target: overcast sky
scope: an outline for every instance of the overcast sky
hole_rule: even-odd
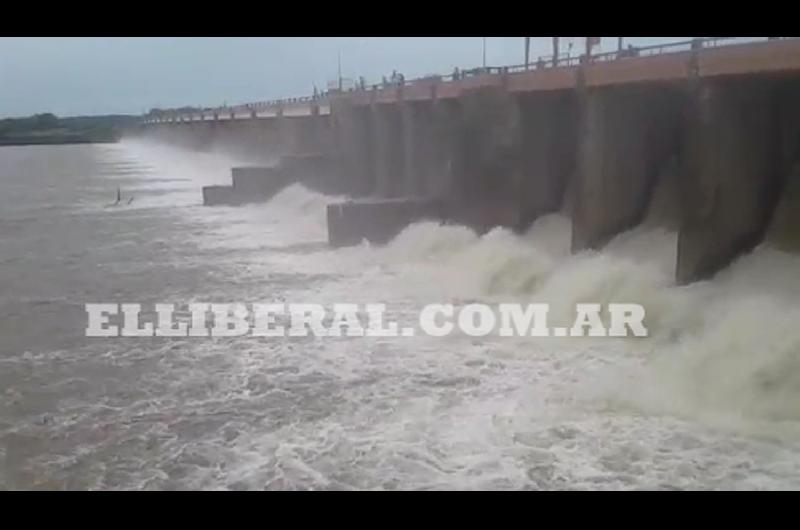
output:
[[[139,114],[151,108],[190,105],[211,106],[310,94],[315,85],[321,89],[337,76],[337,56],[341,54],[342,76],[354,78],[362,75],[371,83],[396,69],[408,78],[434,73],[450,73],[454,67],[468,68],[482,65],[483,37],[305,37],[127,38],[0,38],[0,117],[21,116],[42,112],[52,112],[60,116],[90,114],[123,113]],[[488,37],[486,46],[487,64],[492,65],[523,63],[523,37]],[[550,54],[551,37],[533,37],[531,57]],[[680,37],[638,38],[626,38],[626,43],[645,44],[684,39]],[[563,37],[562,50],[572,40],[574,53],[583,49],[583,38]],[[617,44],[616,37],[603,37],[600,50],[614,50]]]

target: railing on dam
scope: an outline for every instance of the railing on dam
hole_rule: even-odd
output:
[[[431,75],[407,80],[401,75],[377,84],[368,84],[363,80],[343,90],[331,90],[308,96],[275,99],[229,106],[212,107],[187,111],[167,110],[155,116],[146,116],[142,123],[168,123],[266,118],[282,116],[304,116],[330,113],[330,97],[343,93],[354,93],[380,90],[402,86],[429,85],[458,82],[471,77],[484,76],[495,76],[558,68],[573,67],[585,64],[607,63],[633,57],[644,57],[730,46],[745,46],[754,42],[796,39],[798,37],[774,37],[752,38],[745,42],[739,37],[709,37],[645,46],[630,46],[622,49],[590,55],[582,54],[577,55],[561,54],[554,60],[553,56],[542,56],[526,64],[498,66],[488,66],[461,70],[456,68],[451,74]]]
[[[248,119],[266,117],[289,116],[302,116],[320,114],[328,114],[330,110],[328,95],[324,93],[316,96],[307,96],[277,99],[248,103],[232,106],[223,106],[212,108],[193,109],[189,111],[164,111],[158,115],[144,118],[144,123],[162,123]]]

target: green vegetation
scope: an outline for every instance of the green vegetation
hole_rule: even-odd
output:
[[[88,116],[60,118],[50,113],[46,113],[22,118],[10,118],[0,120],[0,145],[64,144],[69,143],[105,143],[116,142],[125,128],[135,126],[139,120],[137,116],[121,115]]]
[[[145,118],[157,118],[180,114],[192,113],[213,110],[209,108],[205,108],[188,106],[172,109],[153,108],[146,114]]]

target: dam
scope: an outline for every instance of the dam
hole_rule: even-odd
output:
[[[223,149],[253,159],[253,166],[232,168],[231,185],[204,188],[205,205],[264,202],[295,181],[323,193],[347,196],[348,200],[327,206],[329,243],[335,246],[357,244],[363,240],[384,244],[414,221],[427,220],[465,225],[482,234],[497,226],[523,232],[546,213],[563,212],[571,221],[571,252],[604,248],[615,236],[646,222],[678,231],[674,278],[680,285],[709,278],[764,241],[791,252],[800,246],[797,222],[800,151],[800,39],[772,38],[750,43],[729,43],[724,39],[702,39],[594,55],[539,60],[525,65],[480,68],[441,76],[333,90],[312,96],[185,112],[167,111],[147,118],[136,132],[142,136],[199,150]]]
[[[523,39],[507,36],[489,42],[499,60],[478,69],[480,38],[137,38],[23,39],[0,63],[39,66],[11,69],[7,88],[25,92],[50,73],[50,89],[30,92],[30,102],[48,108],[61,100],[86,113],[107,102],[136,110],[160,106],[119,126],[131,134],[111,144],[0,146],[0,488],[11,490],[435,490],[800,490],[800,255],[797,251],[797,39],[757,37],[687,40],[657,47],[626,48],[603,36],[606,53],[547,57],[514,66]],[[341,45],[350,74],[378,74],[351,85],[349,78],[312,90],[315,75],[336,70],[334,51]],[[3,102],[10,113],[25,113],[26,95]],[[408,76],[368,85],[397,66]],[[260,102],[268,92],[311,96]],[[127,59],[109,62],[105,48]]]

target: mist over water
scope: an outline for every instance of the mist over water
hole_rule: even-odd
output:
[[[0,463],[0,486],[6,488],[285,489],[657,488],[797,488],[800,484],[800,333],[797,329],[800,257],[761,247],[710,281],[679,288],[672,282],[677,233],[657,227],[637,228],[614,239],[604,251],[570,255],[570,219],[560,214],[544,216],[521,236],[499,228],[481,237],[465,227],[426,222],[412,225],[387,245],[328,248],[324,206],[333,200],[294,184],[263,205],[202,208],[201,186],[228,183],[235,157],[191,152],[137,141],[116,145],[0,149],[0,311]],[[386,303],[389,317],[413,323],[424,304],[516,301],[552,304],[548,325],[571,325],[575,302],[631,302],[644,304],[649,338],[581,339],[475,337],[231,339],[91,339],[83,337],[85,302],[239,302]],[[111,208],[118,186],[131,203]]]

